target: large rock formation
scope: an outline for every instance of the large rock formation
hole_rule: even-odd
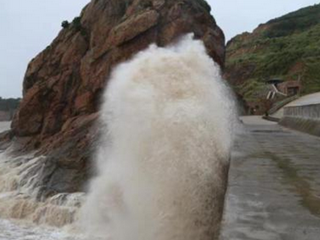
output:
[[[31,61],[26,72],[23,87],[23,100],[12,124],[12,132],[1,138],[5,139],[12,138],[17,152],[26,152],[36,150],[37,155],[46,155],[42,185],[49,194],[60,192],[73,192],[81,190],[89,172],[94,143],[98,139],[99,127],[96,125],[101,94],[108,81],[108,76],[115,65],[128,59],[134,54],[146,48],[151,42],[163,46],[171,43],[180,36],[186,33],[193,32],[196,38],[203,40],[210,56],[223,67],[224,60],[224,35],[210,14],[210,6],[203,0],[92,0],[84,9],[80,16],[71,23],[63,22],[63,28],[56,39],[42,52]]]

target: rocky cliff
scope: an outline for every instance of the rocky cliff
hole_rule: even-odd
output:
[[[302,84],[302,94],[306,94],[314,92],[320,91],[320,4],[307,7],[262,24],[251,33],[244,33],[235,37],[228,42],[227,46],[226,69],[225,76],[228,80],[235,88],[238,93],[248,102],[253,102],[258,101],[257,97],[260,91],[265,88],[265,81],[275,78],[286,81],[293,80],[300,80]]]
[[[110,72],[115,65],[128,59],[134,54],[144,49],[151,43],[155,43],[160,46],[165,46],[173,42],[180,36],[186,33],[193,32],[196,38],[203,40],[210,56],[223,67],[224,60],[224,35],[210,14],[210,6],[203,0],[92,0],[83,10],[80,16],[74,19],[71,23],[63,22],[63,28],[55,40],[42,52],[31,61],[26,72],[23,87],[23,99],[12,124],[12,131],[1,137],[4,140],[12,139],[16,152],[24,152],[35,151],[37,155],[45,155],[46,159],[43,164],[41,181],[40,185],[48,195],[60,192],[73,192],[81,190],[90,172],[91,158],[99,133],[99,127],[97,123],[100,100],[101,95],[107,83]]]

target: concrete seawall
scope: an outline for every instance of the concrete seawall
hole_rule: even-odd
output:
[[[313,135],[320,136],[320,104],[312,104],[308,105],[294,106],[289,106],[284,108],[284,114],[279,123],[283,126],[296,130],[308,133]]]

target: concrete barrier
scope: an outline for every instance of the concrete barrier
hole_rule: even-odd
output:
[[[279,123],[281,125],[289,128],[308,133],[313,135],[320,136],[320,104],[312,104],[308,105],[294,106],[289,106],[284,108],[284,114]]]

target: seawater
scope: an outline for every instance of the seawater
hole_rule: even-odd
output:
[[[27,156],[12,156],[9,149],[0,154],[0,239],[7,240],[64,239],[141,240],[210,240],[218,238],[223,201],[227,180],[227,172],[236,123],[236,112],[232,94],[221,77],[219,66],[209,57],[202,42],[188,35],[175,44],[164,48],[153,45],[138,54],[127,62],[119,65],[114,70],[105,93],[100,119],[102,135],[101,144],[96,155],[97,176],[92,179],[88,193],[62,193],[47,199],[38,199],[40,189],[37,184],[41,167],[46,157],[31,153]]]

